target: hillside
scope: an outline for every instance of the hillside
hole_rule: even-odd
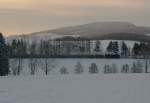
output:
[[[97,22],[95,23],[91,23],[77,26],[73,26],[61,28],[53,30],[49,30],[38,32],[33,33],[29,34],[28,35],[27,37],[35,39],[42,39],[46,38],[47,39],[61,37],[68,35],[71,36],[79,36],[84,38],[93,39],[100,39],[104,40],[108,39],[123,40],[143,41],[150,41],[150,37],[147,35],[144,34],[150,34],[150,27],[145,27],[137,26],[131,23],[125,22]],[[16,36],[12,37],[15,38],[16,38]],[[12,38],[11,36],[10,38]]]

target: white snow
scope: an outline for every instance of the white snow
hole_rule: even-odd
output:
[[[57,76],[39,76],[34,76],[24,77],[20,76],[16,77],[0,77],[0,103],[150,103],[150,75],[148,74],[118,74],[112,75],[114,74],[106,75],[98,74],[94,75],[90,74],[88,75],[69,75],[61,76],[63,75]]]

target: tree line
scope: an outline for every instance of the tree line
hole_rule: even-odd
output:
[[[118,41],[110,41],[106,49],[105,54],[102,46],[101,41],[99,40],[95,40],[93,45],[93,40],[78,39],[72,40],[48,40],[34,41],[30,43],[23,39],[19,39],[21,40],[13,40],[11,43],[7,44],[8,50],[8,56],[12,58],[126,58],[130,57],[135,58],[148,58],[150,55],[150,43],[138,42],[140,43],[135,42],[132,48],[128,47],[126,43],[123,40],[119,45]]]
[[[114,64],[107,64],[107,63],[103,66],[100,67],[95,63],[94,62],[89,64],[89,66],[85,68],[84,65],[83,66],[81,62],[78,62],[74,65],[73,70],[72,72],[75,74],[82,74],[86,72],[88,69],[88,73],[91,74],[97,74],[101,72],[101,73],[105,74],[109,74],[124,73],[145,73],[145,64],[139,60],[134,62],[130,65],[128,64],[122,64],[122,65],[118,67],[118,65]],[[43,75],[44,72],[44,75],[48,75],[53,72],[57,70],[57,72],[58,72],[63,75],[71,73],[71,72],[68,71],[72,69],[73,68],[66,67],[65,65],[58,68],[59,67],[55,67],[58,65],[54,59],[50,59],[46,62],[47,61],[40,61],[36,59],[33,59],[33,61],[28,61],[28,65],[26,65],[25,69],[27,70],[30,75],[36,75],[39,70],[41,70]],[[23,71],[23,64],[21,65],[18,63],[18,59],[15,59],[11,61],[11,73],[9,74],[16,76],[20,76]],[[18,68],[19,66],[20,65],[20,68]]]
[[[18,61],[18,66],[13,70],[14,74],[15,75],[20,74],[22,68],[23,58],[29,58],[30,60],[31,74],[34,74],[35,68],[36,67],[35,62],[36,62],[34,58],[44,58],[45,64],[43,68],[43,69],[47,75],[49,71],[48,69],[51,64],[48,62],[48,58],[54,58],[58,57],[59,58],[63,57],[61,58],[67,57],[65,58],[71,57],[72,58],[76,57],[78,58],[82,57],[87,58],[122,58],[120,57],[126,58],[130,57],[135,58],[146,58],[146,72],[148,68],[147,65],[147,59],[149,58],[150,54],[150,43],[145,43],[141,42],[137,43],[135,41],[133,48],[129,48],[126,43],[122,40],[121,47],[120,49],[119,47],[119,43],[116,41],[110,41],[106,49],[106,53],[103,53],[101,41],[99,40],[94,41],[94,46],[93,44],[93,40],[83,39],[80,38],[76,39],[72,39],[60,40],[62,39],[47,40],[33,41],[29,43],[28,40],[24,39],[20,39],[16,40],[17,39],[12,40],[12,42],[6,43],[2,33],[0,33],[0,76],[4,76],[8,75],[10,71],[9,68],[9,58],[16,58]],[[63,72],[65,67],[64,66],[62,70]]]

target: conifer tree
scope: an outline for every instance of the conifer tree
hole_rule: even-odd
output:
[[[121,47],[121,55],[123,56],[127,56],[128,50],[128,48],[125,42],[123,40]]]
[[[140,55],[139,54],[140,47],[138,43],[134,43],[133,50],[132,49],[133,53],[134,56]]]
[[[95,46],[94,51],[96,52],[100,52],[101,50],[100,44],[101,46],[101,44],[99,40],[97,40]]]
[[[4,37],[3,36],[1,32],[0,34],[0,76],[5,76],[9,74],[9,62],[7,56],[7,50]]]
[[[80,62],[77,62],[76,66],[75,64],[75,73],[78,74],[82,74],[84,72],[83,67]]]
[[[94,74],[99,72],[97,65],[94,63],[93,62],[89,68],[89,73]]]
[[[107,49],[107,52],[112,52],[112,47],[113,49],[112,45],[113,47],[113,42],[111,42],[113,41],[109,42]]]

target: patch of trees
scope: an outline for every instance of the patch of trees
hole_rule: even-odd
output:
[[[91,74],[97,74],[101,73],[106,74],[110,74],[125,73],[123,74],[132,73],[145,73],[145,64],[142,63],[144,62],[138,61],[140,60],[133,62],[133,63],[129,65],[130,64],[124,64],[119,66],[116,64],[106,64],[102,66],[100,66],[95,63],[94,62],[89,64],[89,66],[85,68],[82,64],[81,62],[77,62],[72,69],[66,66],[65,65],[61,67],[57,66],[57,64],[55,60],[54,59],[50,59],[40,60],[36,59],[23,61],[22,64],[19,64],[19,60],[15,59],[11,60],[11,70],[10,74],[16,76],[18,76],[25,72],[23,70],[28,71],[29,76],[30,75],[35,75],[39,73],[39,72],[45,75],[50,75],[54,73],[54,74],[58,72],[60,73],[58,74],[66,75],[71,73],[71,72],[75,74],[80,75],[85,74],[85,72]],[[27,61],[28,65],[23,65],[25,61],[26,63]],[[72,70],[73,68],[73,72]]]
[[[140,42],[142,43],[135,43],[132,50],[133,51],[133,55],[136,57],[139,56],[143,56],[145,58],[150,56],[150,43],[144,43]]]
[[[1,32],[0,35],[0,76],[7,76],[9,73],[9,62],[7,56],[7,46],[6,46],[4,37],[3,36]]]
[[[81,56],[81,57],[83,56],[84,57],[89,56],[91,47],[90,42],[89,40],[81,40],[69,41],[51,40],[45,41],[47,40],[42,40],[39,42],[34,41],[28,44],[26,40],[19,39],[21,40],[13,40],[12,43],[9,44],[9,56],[13,58],[20,58],[18,57],[25,58],[32,58],[30,57],[39,58],[46,58],[50,57],[53,58],[58,57],[62,58],[75,57],[77,58]]]
[[[95,40],[93,45],[93,40],[85,40],[87,39],[81,40],[83,39],[75,40],[77,39],[70,41],[72,40],[46,40],[27,42],[29,41],[25,39],[21,39],[19,40],[14,40],[10,43],[8,45],[9,49],[8,50],[9,57],[16,58],[129,58],[127,57],[141,58],[150,57],[150,43],[142,43],[144,42],[138,43],[136,41],[133,47],[134,48],[129,48],[125,42],[123,40],[120,44],[118,41],[110,41],[107,47],[106,46],[106,51],[107,52],[103,53],[102,45],[100,40]]]
[[[121,67],[120,70],[117,68],[116,64],[109,65],[105,65],[104,68],[104,74],[117,73],[144,73],[145,69],[143,65],[140,61],[136,61],[138,62],[133,62],[132,66],[131,67],[127,64],[122,65],[122,69]]]

